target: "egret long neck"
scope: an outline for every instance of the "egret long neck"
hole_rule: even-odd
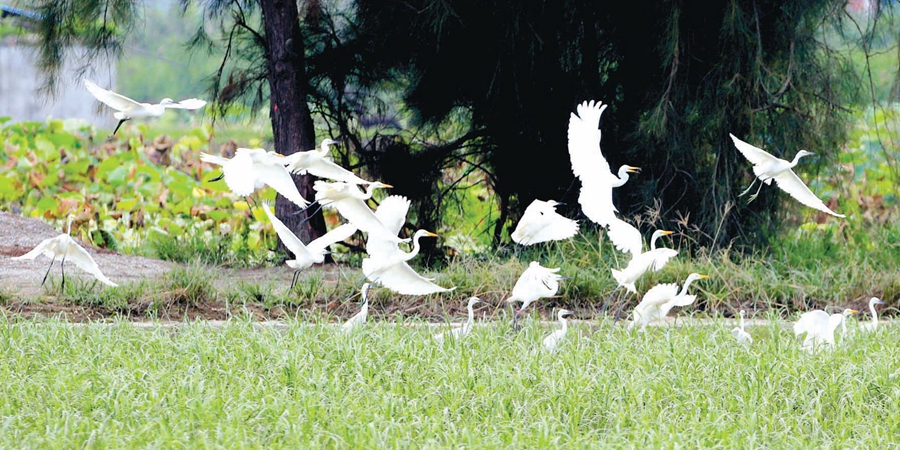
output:
[[[319,151],[318,152],[319,156],[323,157],[327,157],[329,155],[330,151],[330,144],[323,142],[320,147]]]
[[[561,315],[560,319],[561,327],[561,331],[564,333],[566,333],[567,329],[567,321],[564,316],[563,318]]]
[[[656,250],[656,243],[658,239],[661,235],[659,234],[654,233],[653,237],[652,237],[650,245],[650,249],[651,251]]]
[[[807,155],[806,154],[799,152],[798,152],[793,159],[790,164],[791,168],[795,166],[799,163],[800,158]]]
[[[739,326],[742,332],[743,330],[744,332],[744,315],[740,313]]]
[[[872,322],[876,327],[878,323],[878,321],[877,314],[874,303],[870,303],[869,308],[870,306],[871,318]]]
[[[614,188],[623,186],[629,179],[629,175],[627,171],[621,170],[618,173],[618,177],[613,177],[614,179],[612,185]]]
[[[694,280],[689,278],[685,283],[681,290],[681,292],[677,295],[681,296],[686,295],[689,287]]]

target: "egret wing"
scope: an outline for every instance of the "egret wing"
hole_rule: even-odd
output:
[[[526,246],[543,242],[566,239],[578,233],[578,223],[555,212],[555,208],[547,203],[539,200],[534,200],[525,211],[511,237],[515,242]]]
[[[739,139],[732,134],[729,134],[737,149],[753,164],[757,166],[763,166],[779,162],[779,158],[776,157],[761,149]]]
[[[104,89],[87,79],[83,80],[85,86],[88,90],[96,99],[110,107],[119,111],[128,111],[137,108],[143,108],[142,104],[134,100],[109,90]]]
[[[403,196],[393,195],[384,199],[380,204],[375,215],[388,231],[395,235],[399,234],[406,220],[410,204],[410,200]]]
[[[792,197],[801,203],[807,206],[840,218],[846,217],[845,215],[836,213],[828,208],[804,183],[792,170],[786,170],[777,174],[774,178],[778,186]]]
[[[400,262],[384,270],[378,272],[378,274],[370,278],[371,281],[379,283],[386,288],[403,295],[425,295],[440,292],[445,292],[454,290],[456,288],[445,288],[436,284],[415,272],[409,265],[404,262]]]
[[[581,103],[577,108],[578,115],[571,113],[568,131],[568,146],[573,173],[581,180],[582,185],[579,197],[579,202],[585,215],[594,222],[605,225],[614,217],[615,207],[612,201],[612,188],[613,180],[609,165],[602,153],[600,147],[601,133],[599,129],[599,120],[607,105],[594,101]]]
[[[299,166],[296,170],[306,170],[311,174],[321,178],[325,178],[353,184],[366,184],[370,181],[363,180],[352,172],[342,167],[330,160],[323,158],[316,158],[309,163],[303,166]]]
[[[797,322],[793,326],[793,330],[796,336],[804,333],[808,333],[808,336],[820,336],[824,330],[828,328],[829,324],[829,316],[825,311],[819,310],[814,310],[802,314]]]
[[[556,330],[546,337],[545,338],[542,343],[545,350],[552,352],[555,350],[558,344],[564,336],[564,332],[561,330]]]
[[[113,282],[102,273],[99,267],[88,252],[74,241],[74,239],[69,238],[70,240],[67,247],[66,257],[66,261],[70,261],[78,267],[91,274],[100,281],[105,284],[112,286],[119,286]]]
[[[277,163],[269,164],[257,164],[254,164],[255,176],[292,202],[303,208],[307,207],[309,203],[303,198],[290,174],[284,166]]]
[[[356,227],[348,223],[337,227],[309,243],[307,247],[311,252],[318,253],[324,253],[329,246],[335,243],[343,241],[350,237],[357,231]]]
[[[50,258],[54,257],[60,236],[57,237],[45,239],[30,251],[22,255],[10,258],[13,260],[32,260],[42,254]]]
[[[179,109],[194,110],[199,109],[203,107],[207,104],[207,101],[195,98],[190,99],[182,100],[178,102],[164,105],[165,108],[172,109]]]
[[[661,270],[670,259],[678,255],[678,251],[677,250],[666,248],[658,248],[646,253],[650,255],[651,261],[650,268],[655,271]]]
[[[655,286],[646,292],[638,306],[638,307],[645,306],[656,306],[664,304],[677,296],[679,285],[672,283],[665,284],[660,284]]]
[[[614,217],[609,221],[607,233],[610,239],[618,250],[623,252],[630,253],[636,257],[642,253],[643,244],[641,234],[638,229],[623,220]]]
[[[223,174],[225,183],[234,194],[241,196],[249,196],[254,192],[256,184],[256,174],[253,160],[249,153],[238,151],[232,159],[226,161],[223,166]],[[215,162],[210,157],[206,161]]]
[[[312,258],[312,251],[306,247],[298,237],[281,221],[275,216],[267,202],[262,202],[263,210],[264,210],[277,234],[287,249],[293,253],[297,259],[307,260]]]

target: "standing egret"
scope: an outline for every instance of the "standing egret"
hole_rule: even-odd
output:
[[[603,155],[600,148],[601,133],[599,126],[601,115],[607,106],[600,102],[586,101],[577,106],[577,114],[571,113],[568,129],[568,146],[573,173],[580,179],[582,184],[579,199],[584,214],[595,223],[606,225],[614,218],[617,211],[612,201],[612,189],[621,186],[627,182],[630,173],[639,172],[639,168],[626,165],[620,167],[617,177],[611,173],[609,164]]]
[[[578,223],[557,213],[555,207],[562,204],[553,200],[543,201],[535,199],[526,209],[511,237],[514,242],[526,246],[548,241],[567,239],[578,233]]]
[[[878,319],[877,312],[875,308],[876,305],[882,305],[886,304],[885,302],[876,297],[872,297],[869,302],[869,310],[871,314],[871,321],[860,325],[860,330],[864,332],[873,332],[877,330],[879,324]]]
[[[758,195],[763,183],[770,185],[773,179],[776,181],[777,186],[804,205],[835,216],[842,218],[846,216],[836,213],[830,209],[814,194],[792,170],[803,156],[813,155],[813,153],[805,150],[800,150],[791,162],[776,157],[763,150],[741,140],[733,135],[729,134],[738,150],[753,164],[753,171],[760,181],[760,187],[748,200],[753,201]],[[754,178],[750,186],[739,195],[746,195],[758,179]]]
[[[567,329],[567,322],[564,316],[575,314],[571,310],[561,309],[558,312],[557,316],[560,323],[560,329],[556,330],[546,337],[544,339],[542,343],[545,350],[551,353],[555,351],[558,345],[566,335]]]
[[[468,315],[468,320],[462,326],[436,334],[432,337],[439,342],[444,342],[446,336],[455,340],[458,340],[464,338],[471,333],[474,326],[474,305],[477,303],[483,303],[483,301],[474,296],[468,299],[467,309]]]
[[[806,332],[806,335],[802,347],[806,350],[812,350],[821,345],[832,348],[835,344],[834,333],[838,326],[843,326],[846,333],[846,327],[845,322],[847,317],[858,312],[852,309],[845,309],[842,313],[838,313],[829,315],[825,310],[814,310],[802,314],[799,320],[792,326],[796,337]]]
[[[667,261],[678,254],[677,250],[666,248],[656,248],[656,242],[658,238],[673,234],[673,232],[665,230],[658,230],[653,233],[650,242],[650,250],[641,253],[642,246],[641,235],[634,227],[616,218],[611,224],[609,235],[620,250],[629,250],[632,254],[632,258],[624,270],[611,269],[613,277],[621,287],[625,287],[630,292],[637,294],[635,284],[636,280],[649,270],[658,271],[664,267]],[[620,234],[614,223],[622,222],[624,228],[631,228],[636,233]]]
[[[366,322],[369,305],[368,296],[368,292],[370,288],[370,283],[364,283],[361,288],[361,295],[363,302],[360,311],[345,322],[342,326],[342,332],[349,332]]]
[[[295,269],[289,290],[292,290],[301,271],[317,263],[322,263],[330,245],[345,240],[358,230],[351,224],[345,224],[337,227],[306,245],[286,226],[272,213],[268,204],[263,202],[263,209],[270,220],[277,234],[287,249],[294,254],[295,259],[284,261],[287,266]]]
[[[515,311],[514,318],[514,328],[518,330],[518,324],[517,319],[531,303],[542,298],[548,298],[554,296],[558,292],[559,286],[559,280],[564,279],[564,277],[556,273],[561,269],[557,268],[552,269],[541,266],[538,262],[532,261],[527,269],[524,271],[515,284],[510,297],[505,300],[509,303],[517,302],[522,302],[521,308]]]
[[[335,207],[345,219],[362,231],[372,234],[376,234],[394,242],[400,242],[396,232],[391,232],[378,218],[366,202],[373,194],[375,189],[382,188],[389,188],[393,186],[379,182],[371,182],[366,188],[365,192],[360,191],[357,185],[344,182],[334,182],[316,181],[313,186],[316,191],[315,199],[323,206]]]
[[[749,345],[753,343],[753,339],[749,333],[745,331],[744,324],[745,311],[740,309],[739,316],[739,326],[732,329],[732,333],[737,340],[738,343],[744,345]]]
[[[350,171],[333,162],[330,158],[330,146],[340,144],[332,139],[324,139],[320,145],[320,149],[298,152],[285,156],[285,161],[287,170],[300,175],[308,173],[320,178],[324,178],[352,184],[367,184],[371,182],[362,179]]]
[[[417,255],[421,249],[419,241],[421,237],[438,237],[435,233],[424,230],[418,230],[413,234],[411,251],[406,253],[397,246],[401,239],[397,236],[405,222],[410,202],[405,196],[390,196],[384,200],[374,214],[375,219],[388,233],[387,239],[383,234],[369,233],[366,244],[367,257],[362,262],[362,269],[365,276],[372,282],[403,295],[423,295],[450,291],[456,288],[445,288],[420,275],[406,263]]]
[[[14,260],[34,260],[37,256],[42,255],[51,258],[51,262],[42,280],[41,287],[45,283],[53,263],[57,257],[61,257],[61,272],[62,276],[61,291],[65,286],[65,276],[64,265],[67,260],[72,262],[78,267],[94,276],[99,281],[110,286],[119,286],[103,274],[89,253],[76,242],[70,235],[74,216],[69,216],[66,233],[44,240],[33,249],[23,255],[10,258]]]
[[[284,157],[274,152],[268,152],[264,149],[259,148],[255,149],[238,148],[233,158],[229,159],[201,152],[201,161],[222,166],[223,170],[222,177],[231,191],[238,196],[249,197],[255,190],[263,188],[267,185],[273,188],[280,194],[292,202],[303,208],[307,207],[309,203],[300,193],[292,177],[285,167],[283,161]]]
[[[101,88],[90,80],[84,79],[84,85],[96,99],[117,111],[114,116],[119,121],[113,133],[114,136],[124,122],[133,118],[154,117],[163,115],[166,109],[180,109],[195,110],[204,107],[208,102],[194,98],[176,102],[169,98],[165,98],[158,104],[141,103],[109,90]]]
[[[680,292],[678,290],[678,285],[674,283],[662,284],[655,286],[645,293],[641,301],[634,309],[632,322],[628,325],[628,329],[631,329],[638,325],[643,329],[651,322],[661,320],[665,317],[672,308],[676,306],[686,306],[692,304],[696,299],[696,295],[687,295],[688,289],[692,282],[699,279],[705,279],[709,276],[695,273],[691,273],[686,280]]]

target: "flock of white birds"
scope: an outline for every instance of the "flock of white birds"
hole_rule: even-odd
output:
[[[330,148],[339,142],[325,138],[319,148],[285,156],[263,149],[238,148],[232,159],[201,153],[201,161],[223,167],[221,177],[236,196],[248,197],[267,185],[303,209],[313,204],[301,195],[291,175],[307,173],[330,181],[315,181],[315,202],[335,210],[347,221],[312,242],[304,243],[274,215],[268,204],[261,205],[284,245],[295,256],[285,264],[295,270],[291,285],[295,284],[301,271],[323,261],[330,245],[343,241],[359,231],[366,233],[366,254],[361,269],[368,281],[361,288],[362,305],[360,311],[341,326],[347,332],[365,323],[368,312],[368,292],[373,283],[402,295],[426,295],[456,289],[443,287],[412,269],[407,262],[420,252],[420,238],[438,236],[428,230],[416,230],[411,239],[399,237],[411,203],[403,196],[387,196],[374,211],[368,204],[376,189],[391,188],[385,183],[365,180],[330,160]],[[631,173],[639,173],[639,168],[623,164],[614,175],[600,148],[601,134],[599,123],[607,104],[586,100],[571,114],[568,126],[568,147],[573,173],[582,182],[578,201],[585,216],[605,230],[616,249],[631,256],[625,268],[611,270],[612,276],[619,286],[634,294],[638,293],[635,282],[649,270],[658,271],[679,251],[657,247],[657,240],[673,232],[657,229],[651,236],[649,250],[645,251],[641,231],[615,215],[618,211],[613,203],[613,188],[624,186]],[[803,204],[838,217],[844,217],[828,208],[792,171],[802,157],[812,154],[802,149],[791,161],[785,161],[730,135],[737,149],[751,162],[760,186],[750,199],[756,198],[763,184],[772,182]],[[525,211],[511,236],[517,244],[527,246],[574,237],[579,231],[578,223],[557,213],[555,200],[535,200]],[[652,323],[663,320],[672,309],[693,304],[697,296],[688,294],[689,285],[707,275],[691,273],[680,288],[676,283],[659,284],[649,289],[634,309],[628,327],[643,329]],[[522,304],[514,313],[514,326],[518,329],[518,317],[535,301],[555,296],[564,277],[558,273],[560,269],[543,267],[538,261],[532,261],[516,282],[506,302]],[[85,80],[84,85],[98,100],[116,110],[117,128],[128,119],[162,115],[167,108],[197,109],[206,105],[204,100],[192,99],[177,102],[166,98],[158,104],[140,103]],[[43,286],[54,260],[69,261],[107,285],[118,286],[103,274],[91,256],[70,237],[72,219],[70,216],[66,233],[44,241],[28,253],[12,259],[33,259],[42,254],[52,259],[42,282]],[[839,326],[846,330],[845,318],[857,311],[847,309],[834,315],[820,309],[803,313],[793,328],[796,335],[806,334],[802,347],[810,349],[835,345],[834,333]],[[435,335],[435,340],[463,339],[474,329],[474,305],[484,302],[475,296],[467,300],[468,319],[463,325]],[[553,352],[566,335],[567,318],[573,311],[561,309],[556,313],[561,327],[543,340],[543,348]],[[738,343],[749,344],[754,341],[744,327],[745,313],[742,309],[738,326],[732,330]],[[859,327],[860,331],[874,331],[879,324],[874,306],[885,303],[873,297],[869,304],[872,322]],[[405,251],[400,245],[411,242],[411,250]],[[65,271],[63,266],[61,287],[65,287]],[[741,195],[748,194],[752,184]]]

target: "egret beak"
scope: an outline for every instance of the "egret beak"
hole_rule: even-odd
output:
[[[382,187],[385,188],[393,188],[393,186],[388,184],[382,183]]]
[[[710,277],[707,275],[698,275],[698,278],[702,279],[706,279]]]
[[[430,237],[438,237],[438,235],[434,233],[430,232],[427,232],[423,235]]]
[[[554,201],[554,206],[566,205],[566,203],[562,202],[558,202]]]
[[[851,314],[857,314],[859,311],[858,310],[850,309],[849,312]]]
[[[641,169],[642,168],[631,166],[627,166],[626,170],[627,172],[636,173],[640,173]]]
[[[879,305],[884,305],[887,303],[881,300],[878,300],[874,302],[874,304]]]
[[[672,231],[664,230],[663,232],[662,230],[660,234],[665,236],[674,234],[674,232]]]

